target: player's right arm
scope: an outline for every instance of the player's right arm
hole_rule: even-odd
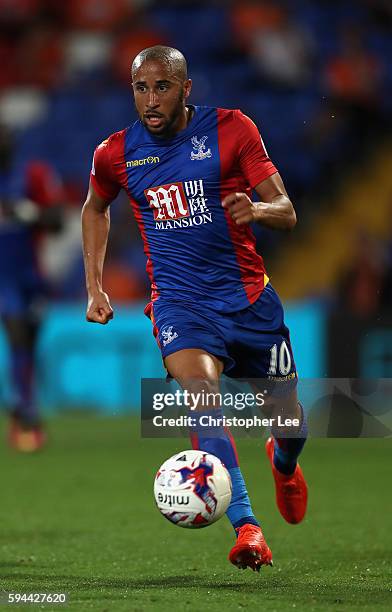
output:
[[[108,296],[104,291],[102,285],[103,270],[110,225],[109,205],[119,192],[119,187],[112,175],[110,153],[108,149],[108,141],[104,141],[95,151],[88,194],[82,210],[82,229],[83,249],[86,279],[86,285],[88,296],[88,303],[86,317],[89,322],[105,324],[113,317],[113,311]]]
[[[99,196],[95,191],[91,183],[90,184],[88,194],[82,210],[82,227],[83,249],[84,260],[86,279],[86,286],[88,297],[88,303],[86,316],[87,321],[105,324],[113,317],[113,310],[110,304],[108,295],[103,291],[102,282],[103,268],[110,225],[109,203]]]

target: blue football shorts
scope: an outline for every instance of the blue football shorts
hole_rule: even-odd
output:
[[[47,295],[47,290],[43,280],[37,275],[26,276],[26,278],[18,278],[10,280],[9,278],[0,278],[0,317],[9,317],[22,318],[31,317],[35,318],[34,313],[45,299]]]
[[[242,310],[232,313],[224,313],[218,312],[202,303],[177,301],[159,298],[152,304],[148,305],[145,312],[153,322],[155,335],[163,358],[180,350],[194,348],[202,349],[218,358],[224,363],[224,375],[234,378],[260,378],[281,381],[296,381],[297,376],[288,327],[284,323],[283,307],[277,294],[271,285],[267,284],[258,300],[253,304]]]

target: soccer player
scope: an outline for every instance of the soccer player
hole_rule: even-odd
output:
[[[39,241],[45,232],[57,232],[61,227],[62,212],[59,205],[63,198],[61,182],[53,168],[45,162],[31,161],[22,167],[15,166],[13,156],[14,144],[11,135],[5,127],[0,126],[0,317],[10,349],[10,375],[12,392],[10,397],[5,398],[10,415],[9,442],[12,447],[21,452],[33,452],[41,449],[46,442],[46,434],[42,426],[34,391],[35,371],[35,350],[38,331],[42,318],[44,305],[48,297],[48,286],[38,260]]]
[[[192,83],[188,77],[186,60],[178,50],[157,45],[140,52],[132,64],[132,86],[139,119],[134,125],[112,135],[95,150],[88,194],[82,213],[84,249],[88,298],[87,321],[105,324],[114,316],[110,301],[102,286],[102,274],[109,227],[109,205],[122,187],[128,195],[143,239],[153,296],[145,311],[151,319],[167,372],[184,387],[196,391],[216,391],[221,373],[234,377],[274,379],[287,384],[287,399],[300,422],[296,437],[270,437],[266,446],[275,482],[277,503],[281,514],[289,523],[299,523],[306,513],[307,487],[297,459],[306,440],[306,420],[296,395],[296,371],[287,327],[284,323],[282,305],[266,274],[262,258],[256,251],[250,224],[256,222],[270,228],[284,230],[295,227],[296,215],[277,170],[269,158],[255,124],[240,111],[187,105]],[[237,540],[229,555],[230,561],[238,567],[259,570],[262,564],[272,564],[272,555],[251,507],[232,436],[224,427],[212,431],[197,429],[192,436],[193,445],[220,458],[230,472],[233,489],[232,499],[227,515],[235,530]],[[253,187],[261,200],[255,203],[250,199]]]

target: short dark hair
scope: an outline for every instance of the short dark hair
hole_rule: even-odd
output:
[[[147,61],[159,61],[168,65],[173,73],[182,80],[187,80],[188,76],[187,62],[183,54],[177,49],[166,46],[157,45],[145,49],[140,52],[133,61],[131,70],[132,78],[143,63]]]

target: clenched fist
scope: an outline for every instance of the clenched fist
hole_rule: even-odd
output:
[[[108,295],[103,291],[89,296],[86,317],[87,321],[95,323],[99,323],[104,325],[108,323],[112,319],[114,315],[113,310],[110,304]]]
[[[228,210],[235,223],[238,225],[242,225],[251,223],[257,221],[258,208],[257,204],[253,203],[245,193],[233,193],[224,198],[222,205],[224,209]]]

